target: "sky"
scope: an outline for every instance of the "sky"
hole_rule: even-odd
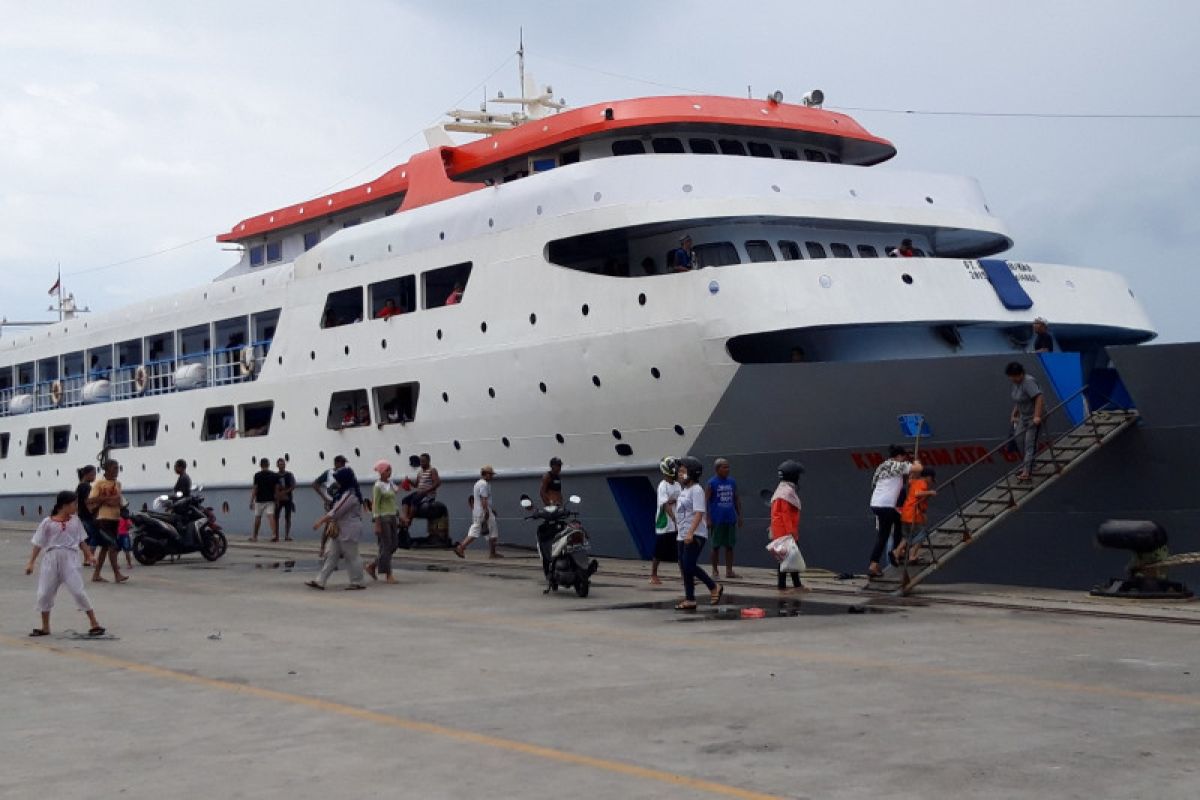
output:
[[[762,97],[779,88],[791,102],[813,87],[826,92],[826,107],[845,111],[897,146],[900,155],[883,167],[968,175],[979,179],[993,212],[1004,220],[1017,244],[1007,257],[1112,269],[1126,276],[1166,342],[1200,339],[1196,300],[1200,295],[1200,68],[1196,51],[1200,4],[1179,0],[1056,2],[941,0],[729,3],[652,0],[587,3],[525,1],[416,3],[381,0],[209,0],[203,3],[0,0],[0,274],[4,281],[0,317],[45,320],[58,264],[67,290],[96,312],[213,279],[237,260],[212,238],[248,216],[371,179],[425,147],[422,131],[453,107],[476,107],[485,90],[515,93],[518,30],[524,28],[528,70],[573,106],[628,97],[695,92]],[[995,113],[1148,115],[1142,118],[1064,118],[988,116]],[[976,112],[971,116],[893,113],[906,110]]]

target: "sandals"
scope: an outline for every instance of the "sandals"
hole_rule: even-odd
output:
[[[718,584],[717,591],[715,594],[711,595],[710,605],[715,606],[720,604],[724,594],[724,588],[723,584]]]
[[[693,611],[697,609],[697,604],[693,601],[684,600],[678,603],[674,606],[675,610],[680,611]]]
[[[320,590],[325,590],[325,587],[314,580],[308,581],[303,584],[309,587]]]
[[[48,636],[50,631],[38,628],[40,629],[33,629],[28,635],[31,637],[35,637]]]
[[[106,634],[106,629],[100,626],[96,626],[88,629],[88,636],[100,636]]]
[[[368,563],[364,565],[364,569],[373,581],[378,581],[376,563]]]

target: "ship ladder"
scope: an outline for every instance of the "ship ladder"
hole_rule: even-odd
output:
[[[978,541],[1087,458],[1135,424],[1138,418],[1136,410],[1106,408],[1088,413],[1082,422],[1056,437],[1045,436],[1047,420],[1067,404],[1086,391],[1085,387],[1044,414],[1042,427],[1043,435],[1029,481],[1019,481],[1016,476],[1022,467],[1018,465],[982,491],[962,503],[958,497],[963,479],[1011,446],[1018,436],[1013,436],[938,487],[938,498],[951,497],[956,509],[909,542],[910,549],[919,544],[920,554],[915,564],[908,563],[907,553],[899,566],[886,565],[881,576],[869,576],[864,591],[902,596],[908,593],[972,544]]]

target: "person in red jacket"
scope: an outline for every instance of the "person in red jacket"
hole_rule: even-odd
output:
[[[798,462],[789,459],[779,465],[778,474],[780,481],[771,499],[770,535],[772,540],[791,536],[798,544],[801,504],[798,495],[798,482],[804,468]],[[780,592],[786,592],[786,576],[790,575],[794,591],[806,591],[801,582],[799,571],[783,572],[781,563],[781,569],[778,573],[778,588]]]

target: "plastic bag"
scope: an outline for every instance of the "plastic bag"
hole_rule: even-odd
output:
[[[794,538],[790,536],[784,536],[770,541],[766,548],[779,563],[779,571],[783,572],[802,571],[806,569],[806,564],[801,554],[798,546]]]

